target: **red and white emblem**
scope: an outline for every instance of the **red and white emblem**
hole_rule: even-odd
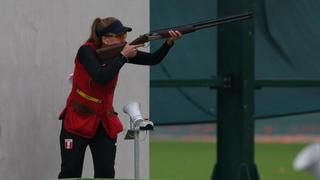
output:
[[[65,139],[64,143],[65,149],[72,149],[73,147],[73,139]]]

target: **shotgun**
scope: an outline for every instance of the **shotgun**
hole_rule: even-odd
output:
[[[247,20],[247,19],[251,19],[253,17],[253,13],[251,12],[247,12],[241,14],[208,20],[180,26],[168,28],[152,31],[148,33],[141,35],[130,43],[128,44],[132,45],[143,44],[150,41],[168,38],[171,35],[167,32],[170,30],[178,31],[182,34],[185,34],[194,32],[200,29],[202,29],[216,26],[229,23]],[[121,52],[126,43],[122,43],[118,44],[112,45],[106,47],[100,48],[96,50],[97,53],[99,58],[103,61],[107,60],[116,56]]]

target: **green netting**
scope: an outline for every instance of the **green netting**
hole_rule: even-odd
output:
[[[255,35],[255,75],[257,80],[268,79],[274,80],[281,79],[320,79],[320,52],[318,48],[320,37],[320,21],[316,18],[320,17],[320,1],[313,0],[305,1],[298,0],[284,1],[271,0],[261,1],[256,2]],[[216,76],[217,48],[216,28],[212,28],[186,35],[177,43],[165,60],[159,65],[151,68],[151,80],[202,79],[210,79]],[[152,120],[159,124],[170,124],[211,122],[216,119],[216,91],[208,88],[151,88],[150,111]],[[256,99],[255,116],[259,118],[298,113],[320,111],[320,88],[264,88],[256,91]],[[217,17],[217,0],[187,0],[182,3],[178,0],[162,0],[160,1],[150,1],[151,14],[150,29],[155,29],[179,25]],[[157,48],[160,42],[151,43],[151,51]],[[236,14],[241,12],[233,12]]]

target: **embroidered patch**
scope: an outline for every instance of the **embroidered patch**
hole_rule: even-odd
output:
[[[65,139],[64,143],[65,149],[72,149],[73,147],[73,139]]]

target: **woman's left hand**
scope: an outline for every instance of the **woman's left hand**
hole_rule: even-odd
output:
[[[180,39],[182,36],[182,34],[178,31],[169,30],[169,34],[172,36],[167,39],[167,43],[168,45],[172,45],[174,42],[175,41],[178,39]]]

